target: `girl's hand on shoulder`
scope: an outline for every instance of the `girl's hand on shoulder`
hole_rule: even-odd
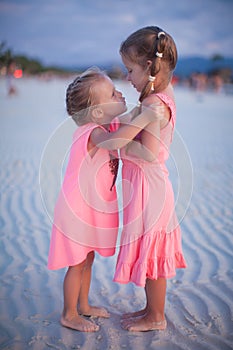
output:
[[[165,109],[164,104],[157,96],[153,95],[149,95],[144,101],[143,99],[142,107],[143,109],[147,109],[151,111],[151,122],[159,121],[163,120],[165,113]]]

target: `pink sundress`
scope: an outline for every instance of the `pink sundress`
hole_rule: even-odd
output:
[[[48,260],[48,269],[57,269],[78,264],[84,260],[89,252],[95,251],[104,256],[110,256],[115,253],[115,249],[118,230],[118,206],[116,189],[113,183],[115,176],[112,159],[115,155],[117,158],[117,153],[110,154],[108,150],[98,148],[93,157],[91,157],[87,149],[89,137],[94,128],[102,127],[93,123],[88,124],[77,128],[74,134],[68,164],[66,170],[62,187],[57,200],[54,212],[54,216]],[[111,132],[117,128],[117,124],[112,123],[111,128]]]
[[[171,114],[171,118],[169,123],[161,130],[160,137],[160,148],[158,157],[154,162],[149,162],[133,157],[128,156],[123,148],[121,151],[121,157],[123,165],[122,170],[123,202],[124,211],[123,214],[123,227],[120,246],[114,278],[114,282],[125,283],[132,282],[139,286],[145,286],[146,279],[157,279],[160,277],[169,278],[174,276],[176,268],[185,268],[186,264],[182,253],[181,236],[181,230],[175,213],[174,196],[173,190],[165,163],[169,155],[169,147],[171,143],[175,124],[176,110],[174,101],[167,95],[161,93],[156,95],[169,107]]]

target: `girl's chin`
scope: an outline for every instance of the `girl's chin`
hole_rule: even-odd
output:
[[[141,91],[141,89],[138,89],[134,84],[133,86],[137,91],[138,92],[140,93]]]

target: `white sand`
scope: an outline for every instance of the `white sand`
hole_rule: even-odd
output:
[[[0,225],[1,229],[0,260],[1,281],[0,286],[0,349],[83,349],[87,350],[98,349],[148,349],[170,350],[183,349],[195,350],[208,349],[224,350],[233,348],[233,195],[233,97],[208,93],[198,97],[196,93],[179,88],[176,89],[177,105],[178,109],[177,134],[174,142],[173,151],[174,159],[170,161],[171,175],[177,199],[177,211],[180,218],[183,235],[183,249],[188,265],[188,269],[178,271],[176,277],[168,281],[166,312],[169,327],[163,332],[130,333],[120,328],[120,316],[123,312],[136,310],[144,306],[144,290],[131,284],[123,286],[112,282],[116,256],[106,259],[96,256],[93,272],[90,300],[93,304],[105,306],[112,314],[109,320],[100,319],[96,321],[101,327],[100,332],[88,334],[67,329],[60,326],[59,321],[63,301],[62,286],[65,270],[52,272],[46,268],[51,224],[50,217],[62,176],[60,161],[72,131],[73,124],[64,128],[66,136],[62,137],[58,129],[44,150],[47,141],[57,126],[65,120],[64,96],[67,81],[50,81],[46,82],[29,79],[17,81],[18,96],[6,97],[5,82],[0,80],[1,155],[0,160],[1,169],[0,176],[1,198]],[[136,94],[124,84],[117,83],[124,91],[129,102],[135,102]],[[187,208],[193,186],[193,192],[189,208]],[[46,210],[41,202],[41,190]],[[54,157],[49,153],[56,150]],[[39,187],[39,172],[41,183]]]

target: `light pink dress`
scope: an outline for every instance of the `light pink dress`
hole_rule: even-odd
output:
[[[176,268],[185,268],[186,264],[182,252],[180,227],[174,209],[174,197],[173,190],[165,163],[169,155],[169,147],[171,143],[175,124],[176,112],[175,103],[169,96],[160,93],[156,95],[170,108],[171,114],[170,122],[161,130],[160,139],[160,148],[158,158],[152,162],[147,161],[126,155],[125,149],[121,149],[121,158],[123,163],[122,172],[123,200],[124,211],[123,220],[123,229],[121,239],[121,244],[117,262],[114,280],[115,282],[124,283],[133,282],[139,286],[145,286],[146,279],[157,279],[160,277],[169,278],[174,276]]]
[[[95,251],[104,256],[110,256],[115,253],[115,249],[118,230],[118,208],[117,195],[115,186],[112,187],[115,175],[112,167],[113,163],[110,159],[109,151],[99,148],[92,158],[90,155],[87,148],[89,138],[92,131],[96,128],[102,126],[92,123],[77,128],[74,134],[68,164],[66,170],[62,187],[57,200],[54,212],[54,216],[48,261],[48,269],[57,269],[78,264],[85,260],[89,252]],[[111,131],[116,130],[118,123],[111,124]],[[117,158],[117,153],[113,154]]]

